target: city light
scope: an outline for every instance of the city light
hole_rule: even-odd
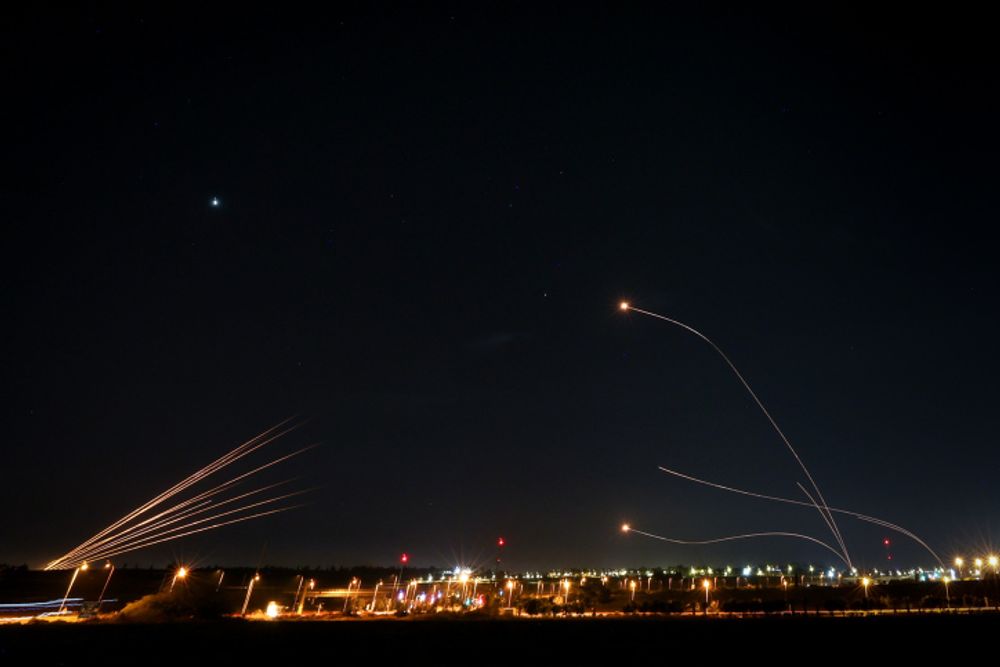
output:
[[[267,618],[273,619],[279,617],[279,608],[278,604],[274,601],[269,601],[267,605],[265,614]]]

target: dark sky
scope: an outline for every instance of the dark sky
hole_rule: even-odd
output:
[[[764,530],[789,530],[829,538],[816,513],[733,497],[664,476],[657,465],[768,493],[796,496],[797,466],[723,363],[703,342],[673,326],[615,310],[620,299],[687,322],[713,338],[741,368],[802,455],[831,503],[893,520],[919,533],[948,558],[1000,541],[997,432],[997,103],[996,43],[985,17],[965,12],[874,15],[833,3],[797,13],[709,6],[696,12],[633,6],[539,8],[527,2],[401,10],[377,4],[340,5],[339,13],[143,5],[130,8],[33,9],[3,19],[3,180],[4,441],[0,466],[0,561],[42,563],[234,445],[293,413],[311,418],[274,453],[319,440],[323,445],[286,465],[313,492],[305,509],[125,557],[145,564],[177,557],[219,562],[300,564],[391,563],[405,550],[416,564],[490,563],[496,536],[506,536],[511,568],[832,559],[805,542],[765,540],[718,548],[670,546],[618,534],[622,519],[652,532],[693,539]],[[847,542],[862,565],[883,563],[882,531],[844,520]],[[901,537],[892,548],[901,566],[930,561]]]

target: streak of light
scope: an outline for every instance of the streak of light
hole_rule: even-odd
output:
[[[298,428],[299,424],[294,424],[284,430],[280,430],[295,418],[293,415],[237,447],[127,514],[62,556],[48,563],[44,569],[66,568],[65,562],[76,556],[109,534],[127,524],[156,506],[200,481],[210,475]]]
[[[759,493],[728,486],[702,479],[660,466],[660,470],[666,473],[692,482],[725,491],[760,499],[808,507],[813,507],[814,505],[798,500]],[[880,518],[840,508],[830,507],[829,511],[850,516],[856,519],[881,526],[899,533],[915,541],[929,552],[938,562],[941,567],[945,567],[943,562],[935,551],[920,537],[903,527]]]
[[[844,563],[849,564],[841,552],[824,542],[811,536],[797,533],[780,531],[770,531],[736,535],[722,537],[705,540],[684,540],[657,535],[640,530],[631,525],[629,533],[636,533],[654,539],[670,543],[682,545],[704,545],[746,539],[765,537],[787,537],[806,540],[822,546],[834,554]]]
[[[714,342],[701,332],[682,322],[659,314],[637,308],[624,301],[619,307],[624,311],[632,311],[673,324],[693,334],[707,343],[726,363],[742,384],[796,460],[809,481],[823,507],[834,537],[842,549],[843,557],[851,568],[851,559],[845,543],[835,520],[823,495],[808,469],[790,442],[741,373],[725,353]]]
[[[139,546],[133,546],[127,549],[109,554],[105,557],[112,557],[138,549],[181,538],[186,536],[211,530],[225,526],[298,508],[304,506],[300,504],[283,507],[263,512],[256,513],[245,517],[241,517],[216,524],[181,533],[145,543]]]
[[[301,490],[278,496],[246,505],[207,517],[151,535],[141,538],[134,542],[130,542],[111,549],[118,549],[112,553],[108,551],[99,551],[92,557],[96,558],[105,559],[149,545],[147,541],[167,536],[177,531],[182,531],[194,526],[251,509],[307,493],[311,490]]]
[[[206,510],[192,511],[196,508],[210,505],[214,508],[251,494],[245,494],[229,500],[213,503],[209,499],[227,490],[245,478],[264,470],[317,446],[311,445],[278,458],[216,486],[121,531],[106,537],[74,555],[72,559],[87,558],[99,548],[121,542],[125,538],[149,532],[149,528],[138,530],[143,526],[148,524],[159,525],[174,523],[180,518],[196,514]],[[290,480],[257,489],[254,493],[286,483]],[[183,511],[179,511],[193,503],[196,504]],[[173,514],[171,519],[161,518]]]
[[[223,506],[287,483],[287,480],[259,488],[222,501],[214,502],[207,500],[185,511],[178,512],[171,516],[151,524],[140,530],[118,534],[111,540],[105,541],[82,554],[78,554],[75,558],[85,558],[91,560],[97,560],[93,555],[105,550],[119,546],[132,540],[183,520],[209,511],[213,511]]]

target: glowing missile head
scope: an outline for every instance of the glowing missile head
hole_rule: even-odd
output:
[[[621,311],[626,311],[629,309],[630,305],[627,301],[624,301],[620,302],[619,307]]]
[[[621,527],[621,531],[624,533],[628,533],[631,529],[630,525],[627,523],[623,523]]]

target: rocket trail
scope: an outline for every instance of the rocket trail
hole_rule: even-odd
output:
[[[116,548],[134,541],[138,538],[189,518],[197,516],[251,496],[255,495],[287,483],[287,480],[244,493],[218,502],[207,500],[197,504],[186,510],[174,513],[141,529],[115,535],[114,538],[98,544],[92,549],[73,557],[72,560],[79,561],[96,560],[95,555],[112,548]]]
[[[295,418],[290,417],[244,443],[196,472],[113,523],[62,557],[49,563],[44,569],[52,569],[57,566],[68,557],[89,546],[104,536],[146,512],[167,499],[179,493],[209,475],[295,429],[297,424],[274,436],[270,435]]]
[[[660,470],[668,474],[702,485],[728,492],[765,500],[801,506],[813,507],[815,505],[798,500],[759,493],[724,485],[695,477],[659,465]],[[943,569],[945,564],[935,551],[920,537],[903,527],[883,519],[850,510],[830,507],[829,511],[850,516],[859,520],[881,526],[908,537],[928,551]]]
[[[266,463],[177,504],[116,533],[111,534],[76,553],[67,554],[62,558],[87,559],[89,554],[109,543],[119,543],[122,539],[132,534],[150,532],[146,530],[138,530],[143,526],[151,523],[160,524],[159,520],[172,515],[176,518],[178,511],[183,515],[188,514],[190,510],[180,511],[192,505],[199,507],[203,505],[197,501],[212,502],[207,500],[237,485],[240,481],[311,449],[318,445],[310,445]],[[214,504],[217,506],[229,501]],[[271,488],[278,485],[272,485],[264,489]]]
[[[238,514],[247,510],[259,507],[292,497],[308,493],[310,490],[302,490],[270,498],[196,520],[125,544],[98,551],[92,555],[91,560],[97,560],[132,551],[160,542],[163,538],[179,531],[184,531],[195,526],[227,516]],[[70,561],[69,567],[74,567],[85,561],[81,558]],[[171,539],[178,536],[174,535]]]
[[[110,553],[102,554],[100,558],[110,558],[139,549],[177,539],[191,535],[216,529],[225,526],[266,516],[298,508],[303,506],[302,504],[277,508],[272,510],[261,512],[192,530],[138,545],[132,546],[123,550]],[[78,563],[71,566],[69,567],[75,567]]]
[[[211,498],[231,488],[246,478],[273,466],[316,446],[312,445],[280,457],[178,503],[153,515],[141,518],[158,505],[198,484],[212,475],[274,441],[299,427],[301,423],[286,426],[296,417],[290,417],[250,439],[125,515],[62,556],[49,562],[43,569],[69,568],[70,564],[82,562],[104,552],[110,546],[151,531],[150,524],[161,526],[203,512],[206,504],[212,506]],[[232,500],[216,503],[215,507],[228,503]]]
[[[736,535],[722,537],[705,540],[684,540],[662,536],[650,533],[628,526],[623,528],[624,532],[633,532],[654,539],[675,544],[686,545],[705,545],[737,540],[767,537],[786,537],[806,540],[820,545],[835,555],[850,568],[851,566],[840,552],[825,542],[811,536],[797,533],[780,531],[770,531]]]
[[[786,446],[797,462],[810,483],[822,507],[821,511],[825,516],[832,533],[842,549],[844,559],[852,568],[850,555],[836,522],[823,495],[814,479],[795,449],[749,384],[731,360],[714,342],[701,332],[682,322],[653,312],[637,308],[624,301],[619,307],[624,311],[632,311],[673,324],[693,334],[705,342],[722,358],[744,387]]]

